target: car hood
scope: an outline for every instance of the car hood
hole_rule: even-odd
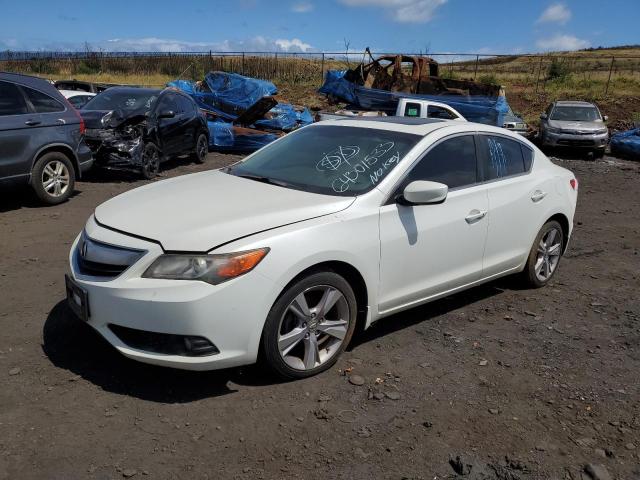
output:
[[[81,109],[79,111],[85,123],[86,128],[93,129],[116,128],[127,123],[139,123],[146,119],[145,111],[133,112],[126,114],[120,110],[87,110]],[[106,126],[102,122],[102,120],[107,114],[111,114]]]
[[[574,131],[576,130],[583,131],[595,131],[600,130],[606,127],[603,121],[598,121],[589,122],[585,121],[567,121],[549,120],[549,126],[553,128],[558,128],[558,129]]]
[[[95,217],[100,224],[120,231],[160,242],[165,250],[203,252],[236,239],[289,224],[334,213],[347,208],[355,198],[323,195],[285,188],[227,174],[220,171],[209,171],[174,178],[135,189],[114,198],[97,207]]]

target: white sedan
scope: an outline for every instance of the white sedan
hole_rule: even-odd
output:
[[[186,175],[137,188],[99,205],[74,243],[69,256],[71,273],[66,280],[70,308],[124,355],[143,362],[199,371],[250,364],[260,359],[281,376],[295,379],[312,375],[331,367],[345,348],[358,325],[365,328],[384,317],[503,276],[519,273],[531,287],[543,287],[554,275],[571,234],[577,195],[577,181],[571,172],[552,163],[537,147],[518,135],[496,127],[443,120],[387,117],[320,122],[291,133],[226,169]]]
[[[83,108],[82,107],[97,94],[94,93],[74,90],[59,90],[62,95],[77,109]]]

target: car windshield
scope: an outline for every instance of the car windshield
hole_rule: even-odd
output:
[[[591,106],[556,106],[553,111],[550,120],[569,121],[585,121],[589,122],[601,120],[600,114],[596,108]]]
[[[143,112],[149,112],[157,99],[157,93],[144,90],[137,91],[133,90],[106,90],[96,96],[83,107],[86,110],[121,110],[127,113],[138,111]]]
[[[348,196],[357,196],[370,190],[384,178],[417,143],[422,137],[417,135],[377,129],[354,127],[324,125],[303,128],[260,150],[245,160],[224,170],[228,173],[296,189],[329,195]]]

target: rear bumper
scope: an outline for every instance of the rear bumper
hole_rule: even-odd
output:
[[[80,176],[88,171],[92,166],[94,162],[93,153],[83,140],[79,145],[77,153],[77,156]]]

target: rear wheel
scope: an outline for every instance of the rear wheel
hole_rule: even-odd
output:
[[[152,179],[156,177],[159,171],[160,161],[160,153],[157,147],[152,143],[147,143],[144,147],[143,153],[142,164],[142,174],[145,179]]]
[[[539,288],[547,284],[556,272],[559,264],[563,249],[563,230],[560,224],[555,221],[548,221],[541,229],[536,238],[532,247],[523,273],[524,279],[528,285],[535,288]]]
[[[334,272],[325,271],[311,274],[289,286],[272,307],[265,323],[262,339],[262,350],[267,366],[279,376],[284,378],[295,379],[308,377],[324,371],[333,366],[348,344],[353,334],[356,322],[357,304],[353,290],[344,278]]]
[[[205,163],[208,152],[208,141],[207,137],[204,133],[200,133],[198,137],[196,143],[195,151],[193,154],[193,158],[195,162],[201,164]]]
[[[61,203],[65,201],[69,198],[73,191],[75,183],[75,174],[74,169],[70,160],[67,156],[59,152],[51,152],[42,156],[36,163],[32,172],[32,186],[37,197],[46,204],[53,205]]]

